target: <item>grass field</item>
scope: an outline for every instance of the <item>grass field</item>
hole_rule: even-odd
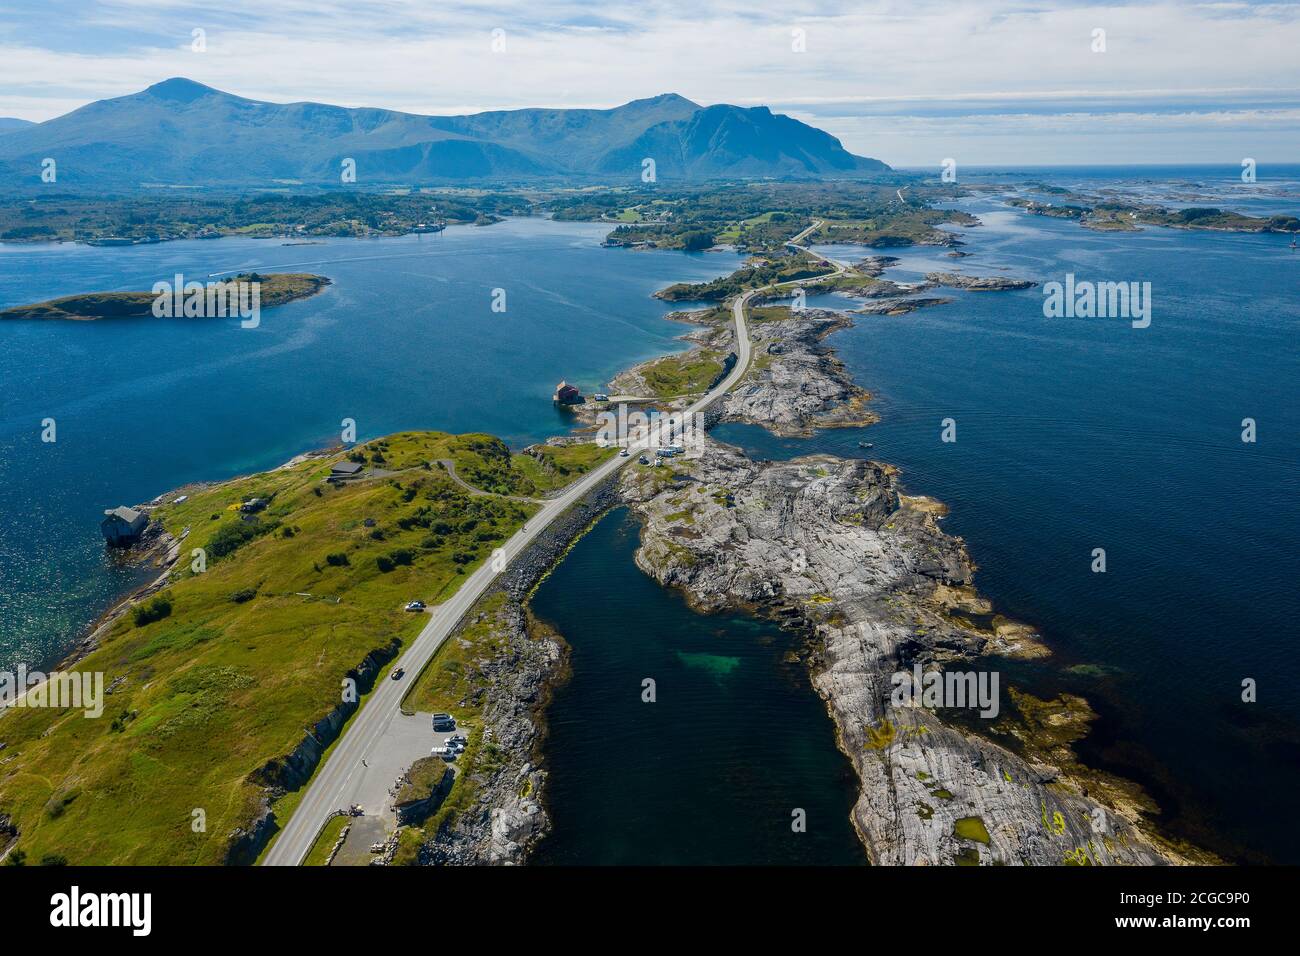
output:
[[[343,815],[337,815],[328,820],[317,837],[315,842],[303,862],[303,866],[325,866],[329,854],[350,818]]]
[[[298,745],[306,729],[339,704],[341,679],[373,649],[414,638],[427,618],[402,612],[409,599],[440,603],[537,509],[533,504],[468,493],[430,461],[450,458],[463,478],[480,470],[516,492],[566,479],[553,467],[582,468],[604,449],[558,450],[552,463],[522,462],[492,436],[409,432],[357,446],[347,455],[396,473],[333,486],[323,480],[342,454],[189,492],[188,501],[158,507],[153,516],[182,541],[181,559],[153,614],[122,616],[77,670],[102,671],[110,693],[101,719],[54,709],[9,710],[0,719],[0,813],[12,817],[28,860],[59,853],[75,864],[218,863],[224,859],[232,830],[248,824],[262,795],[248,775]],[[257,496],[270,502],[249,521],[239,513],[239,504]],[[207,569],[195,570],[193,549],[202,549]]]
[[[651,396],[665,398],[704,392],[723,371],[723,355],[716,350],[700,349],[678,355],[669,356],[655,361],[639,371],[647,385]]]

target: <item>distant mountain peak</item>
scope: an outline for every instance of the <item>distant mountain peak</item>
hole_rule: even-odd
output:
[[[136,93],[95,102],[36,126],[0,129],[0,179],[30,177],[45,156],[59,156],[59,182],[120,184],[247,185],[289,180],[315,185],[338,185],[341,164],[352,159],[359,184],[507,181],[563,177],[639,182],[646,158],[655,159],[660,182],[753,177],[840,177],[885,170],[883,163],[851,155],[832,135],[763,107],[701,106],[674,92],[663,93],[608,109],[515,109],[460,116],[429,116],[378,109],[355,109],[314,102],[272,103],[224,92],[185,77],[171,77]]]
[[[650,97],[633,100],[627,103],[624,108],[628,107],[644,105],[659,106],[673,104],[680,105],[700,110],[700,105],[675,92],[669,92]]]
[[[173,77],[154,84],[145,89],[143,93],[159,99],[187,103],[212,94],[227,96],[231,95],[184,77]]]

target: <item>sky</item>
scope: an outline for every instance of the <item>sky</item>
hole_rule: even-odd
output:
[[[966,165],[1241,163],[1241,158],[1300,163],[1300,2],[1140,3],[896,0],[643,0],[639,2],[396,0],[223,0],[219,9],[189,0],[6,0],[0,11],[0,115],[42,121],[97,99],[129,94],[171,76],[183,76],[247,97],[283,102],[308,100],[439,114],[525,107],[606,107],[670,91],[704,104],[765,105],[827,130],[852,151],[900,166],[937,166],[949,158]]]

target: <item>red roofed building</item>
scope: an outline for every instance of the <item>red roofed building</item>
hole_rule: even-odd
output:
[[[552,400],[557,404],[566,405],[580,404],[583,400],[581,394],[577,387],[571,385],[562,380],[557,386]]]

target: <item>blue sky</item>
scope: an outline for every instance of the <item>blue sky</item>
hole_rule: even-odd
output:
[[[440,114],[528,106],[607,106],[672,90],[701,103],[765,104],[826,129],[853,151],[899,165],[933,165],[950,156],[965,164],[1238,162],[1245,156],[1272,162],[1300,162],[1300,3],[930,1],[652,0],[637,3],[533,2],[436,2],[432,0],[224,0],[220,13],[186,0],[9,0],[0,11],[0,115],[42,120],[96,99],[134,92],[168,76],[183,75],[241,95],[276,101],[315,100]],[[504,49],[492,50],[492,30],[504,30]],[[204,30],[205,49],[194,50],[193,30]]]

